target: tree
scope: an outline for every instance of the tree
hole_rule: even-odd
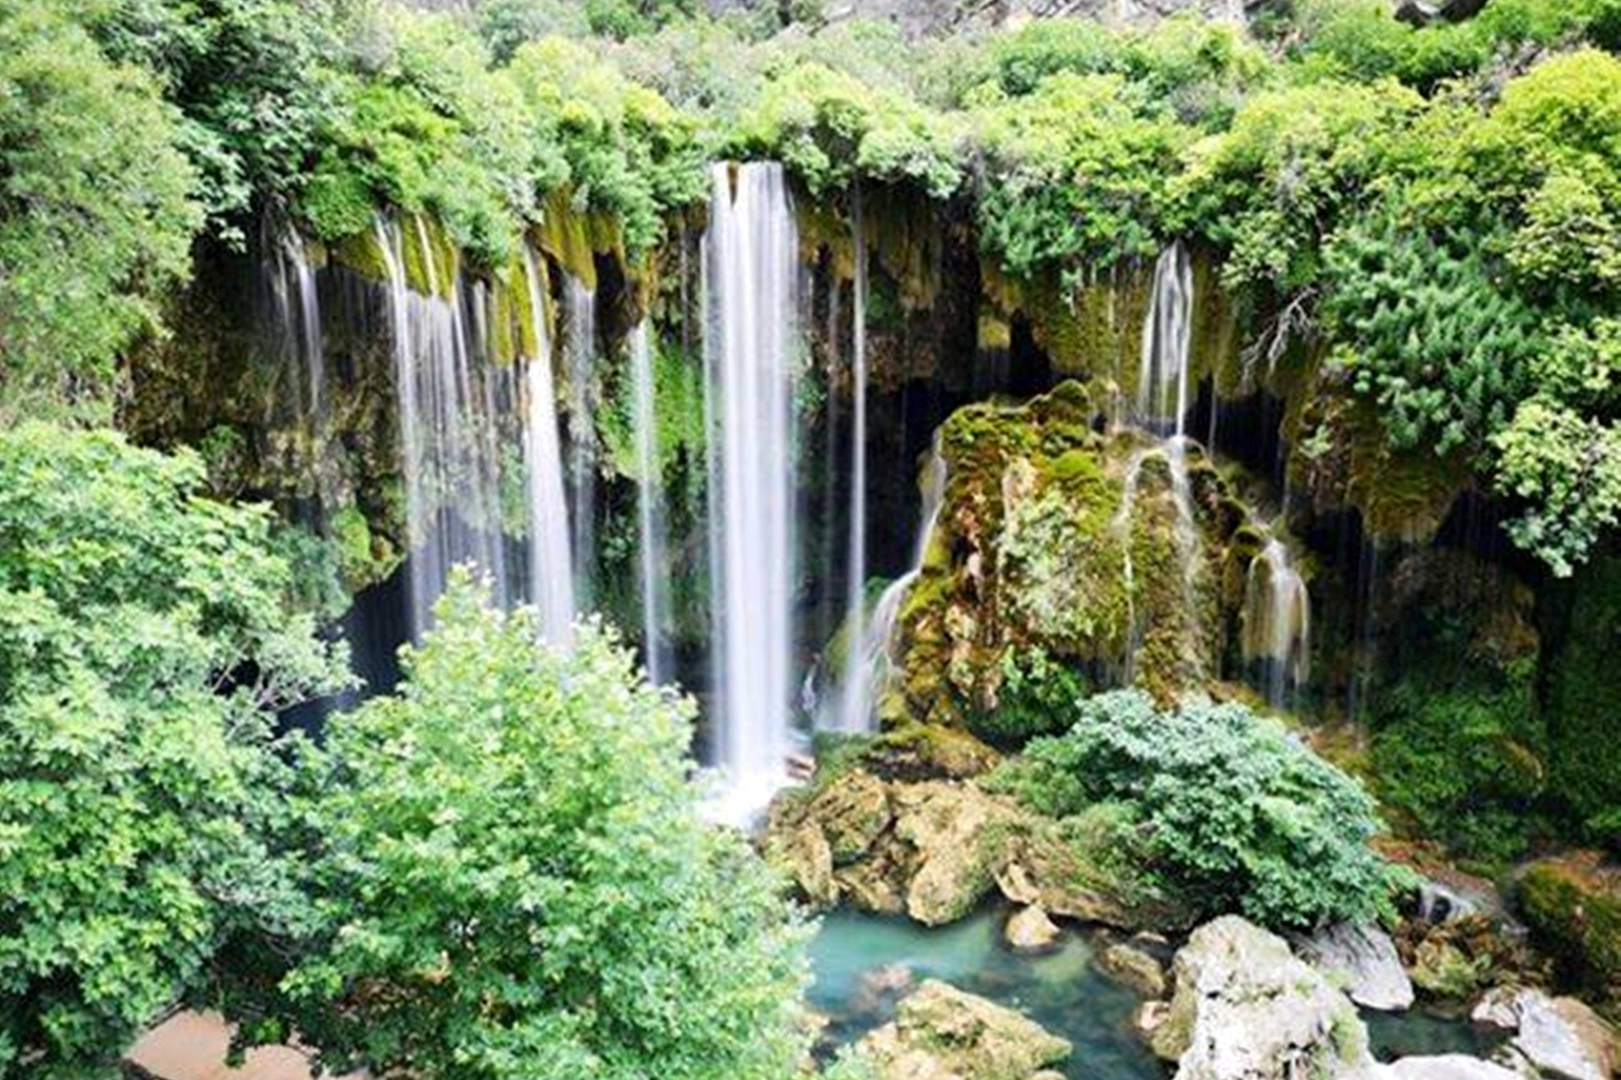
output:
[[[311,887],[325,917],[320,933],[304,940],[276,1008],[338,1070],[362,1064],[385,1076],[398,1069],[419,1077],[636,1080],[777,1080],[792,1075],[806,1047],[796,1001],[803,979],[802,930],[778,898],[771,878],[740,836],[702,824],[687,773],[692,704],[639,679],[628,651],[598,626],[582,626],[572,655],[539,647],[532,611],[503,615],[462,575],[437,607],[438,627],[406,655],[403,690],[330,722],[326,747],[308,762]]]
[[[22,1065],[33,1077],[79,1077],[112,1064],[137,1033],[202,979],[218,945],[249,920],[274,923],[302,909],[284,864],[266,844],[283,775],[270,734],[275,711],[341,682],[339,659],[316,639],[312,617],[291,612],[288,565],[269,551],[269,511],[223,505],[196,496],[205,476],[199,459],[136,449],[112,433],[71,433],[34,422],[0,434],[0,1075]]]
[[[1387,883],[1386,867],[1367,845],[1378,830],[1373,801],[1357,782],[1311,752],[1275,721],[1258,717],[1241,705],[1189,705],[1163,712],[1141,691],[1117,691],[1083,701],[1067,734],[1034,740],[995,780],[1040,812],[1067,818],[1104,803],[1123,808],[1146,836],[1157,870],[1211,915],[1236,911],[1273,928],[1308,928],[1329,921],[1367,921],[1383,906]]]
[[[190,197],[198,177],[176,145],[178,122],[145,72],[110,64],[84,29],[69,19],[55,0],[0,0],[0,421],[68,404],[80,412],[104,414],[116,355],[132,336],[155,321],[157,299],[168,285],[188,272],[190,244],[202,216]]]

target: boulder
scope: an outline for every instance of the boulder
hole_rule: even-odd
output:
[[[1507,1068],[1476,1058],[1460,1055],[1442,1055],[1438,1056],[1418,1056],[1403,1058],[1390,1065],[1381,1066],[1371,1075],[1379,1080],[1525,1080],[1521,1075]]]
[[[807,817],[819,825],[828,843],[834,865],[842,867],[864,857],[888,828],[891,820],[887,787],[883,781],[867,772],[855,770],[835,780],[813,798],[806,811]]]
[[[858,909],[880,914],[897,915],[906,914],[906,903],[903,889],[904,877],[901,871],[882,858],[871,858],[848,867],[838,869],[834,875],[842,897]]]
[[[1145,998],[1158,999],[1165,997],[1168,987],[1165,972],[1160,962],[1147,952],[1126,944],[1113,944],[1104,949],[1096,958],[1097,967],[1106,974],[1125,984]]]
[[[1009,832],[994,864],[997,888],[1011,903],[1040,906],[1052,915],[1129,930],[1146,928],[1185,929],[1192,923],[1185,913],[1144,882],[1119,869],[1118,849],[1108,829],[1077,828],[1078,818],[1063,823],[1025,813],[1019,817],[1017,830]]]
[[[900,1002],[895,1020],[867,1035],[857,1046],[858,1053],[874,1065],[879,1080],[1034,1080],[1046,1067],[1063,1061],[1071,1053],[1070,1043],[1053,1035],[1019,1013],[932,979]]]
[[[1328,1080],[1364,1076],[1375,1068],[1367,1047],[1367,1032],[1352,1003],[1313,968],[1294,956],[1285,940],[1235,916],[1224,916],[1196,929],[1173,963],[1175,990],[1170,1009],[1153,1033],[1150,1044],[1160,1057],[1178,1062],[1177,1080],[1295,1080],[1300,1077]]]
[[[1520,876],[1517,895],[1520,910],[1538,942],[1558,958],[1563,972],[1582,984],[1594,998],[1621,1003],[1621,867],[1609,864],[1599,852],[1577,852],[1532,863]]]
[[[1061,935],[1061,930],[1039,906],[1029,906],[1015,913],[1008,921],[1005,928],[1005,937],[1009,945],[1019,951],[1033,952],[1045,950],[1053,946]]]
[[[807,820],[769,837],[766,848],[767,859],[786,874],[805,900],[814,908],[830,908],[838,902],[839,886],[834,877],[832,854],[824,834],[814,822]]]
[[[1615,1064],[1612,1030],[1593,1010],[1575,998],[1555,998],[1535,988],[1501,988],[1486,995],[1471,1013],[1471,1019],[1516,1031],[1511,1047],[1542,1075],[1567,1080],[1609,1080]]]
[[[1415,995],[1413,984],[1402,964],[1392,937],[1375,927],[1338,924],[1296,940],[1294,944],[1299,955],[1347,992],[1353,1001],[1366,1007],[1386,1011],[1404,1010],[1413,1006]]]
[[[895,807],[894,838],[911,848],[915,869],[905,887],[906,912],[915,920],[931,927],[946,924],[968,915],[993,885],[997,854],[992,843],[998,830],[1004,830],[1016,819],[1016,811],[972,785],[933,781],[896,789],[892,796]]]

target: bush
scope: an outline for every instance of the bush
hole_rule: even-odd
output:
[[[970,717],[969,726],[974,734],[991,745],[1003,748],[1017,748],[1035,737],[1057,733],[1067,725],[1074,710],[1089,694],[1086,680],[1081,673],[1050,657],[1039,647],[1023,651],[1009,649],[1002,660],[1002,679],[995,708],[977,711]]]
[[[123,1047],[206,976],[217,949],[239,928],[303,917],[291,866],[270,848],[270,827],[280,817],[283,771],[270,736],[277,711],[342,684],[341,666],[317,639],[312,617],[292,611],[290,565],[270,551],[268,510],[232,507],[199,497],[204,473],[199,459],[132,448],[114,433],[72,433],[32,423],[0,434],[0,999],[0,1074],[63,1079],[111,1070]]]
[[[1384,909],[1388,870],[1367,844],[1379,829],[1372,800],[1358,783],[1312,753],[1278,724],[1237,705],[1189,705],[1160,712],[1145,693],[1121,690],[1082,702],[1072,728],[1064,735],[1036,740],[995,776],[996,784],[1039,812],[1066,818],[1103,802],[1128,806],[1149,837],[1150,853],[1167,881],[1196,902],[1206,915],[1235,911],[1272,928],[1308,928],[1334,920],[1367,921]]]
[[[319,931],[295,942],[298,961],[268,1009],[288,1022],[265,1033],[297,1030],[336,1072],[363,1064],[379,1075],[407,1068],[414,1077],[467,1080],[680,1077],[686,1080],[779,1080],[794,1073],[808,1043],[797,1005],[804,974],[802,931],[776,893],[774,881],[740,835],[703,824],[688,774],[693,704],[640,680],[631,653],[596,626],[581,626],[572,654],[538,647],[533,612],[505,615],[488,607],[488,595],[459,574],[437,609],[437,627],[404,656],[405,680],[400,692],[330,721],[325,750],[307,761],[310,887],[325,918]]]

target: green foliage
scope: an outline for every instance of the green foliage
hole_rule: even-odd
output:
[[[191,235],[201,221],[191,196],[198,178],[177,147],[182,135],[176,117],[159,99],[153,79],[138,69],[109,63],[83,28],[70,21],[55,0],[5,0],[0,3],[0,321],[0,428],[17,417],[64,408],[98,417],[103,415],[118,352],[140,331],[155,323],[157,299],[187,272]]]
[[[404,657],[406,680],[400,692],[330,721],[325,749],[311,755],[306,772],[311,886],[324,917],[318,933],[300,942],[299,960],[281,984],[288,1021],[339,1070],[363,1063],[379,1074],[403,1067],[422,1077],[634,1080],[653,1075],[691,1080],[778,1080],[793,1073],[807,1045],[796,1002],[803,979],[802,934],[763,866],[738,834],[703,825],[687,774],[693,704],[639,680],[631,654],[597,626],[581,626],[572,654],[537,647],[532,611],[503,615],[462,575],[437,607],[437,628]]]
[[[1621,638],[1621,560],[1613,556],[1594,561],[1570,582],[1569,626],[1561,646],[1550,663],[1546,711],[1550,749],[1551,791],[1565,805],[1576,825],[1585,829],[1590,840],[1621,851],[1621,760],[1618,756],[1617,724],[1621,722],[1621,683],[1609,665]]]
[[[0,1074],[26,1064],[28,1076],[75,1077],[109,1067],[137,1033],[202,980],[219,944],[249,922],[276,925],[303,913],[287,863],[267,846],[267,834],[279,816],[282,773],[270,734],[275,711],[340,684],[340,663],[315,638],[313,618],[293,612],[291,567],[269,549],[269,515],[263,507],[237,508],[198,497],[204,476],[198,459],[134,449],[113,433],[74,434],[32,423],[0,433],[0,1001]]]
[[[1026,650],[1009,649],[1001,660],[1002,680],[994,709],[975,711],[970,717],[969,726],[974,734],[991,745],[1004,748],[1017,747],[1038,736],[1055,734],[1068,726],[1073,711],[1089,694],[1086,678],[1078,672],[1049,656],[1038,647]]]
[[[1147,836],[1161,872],[1210,914],[1234,910],[1271,927],[1304,928],[1335,920],[1366,921],[1385,905],[1386,867],[1367,845],[1378,829],[1372,801],[1359,784],[1305,748],[1280,725],[1237,705],[1192,705],[1164,713],[1142,692],[1118,691],[1082,702],[1066,735],[1035,740],[997,776],[998,784],[1041,813],[1068,818],[1099,802],[1129,806]]]
[[[1584,561],[1603,533],[1621,520],[1621,423],[1603,424],[1536,397],[1519,405],[1511,424],[1492,438],[1497,455],[1497,487],[1526,508],[1505,526],[1515,544],[1541,558],[1558,577],[1567,577]]]

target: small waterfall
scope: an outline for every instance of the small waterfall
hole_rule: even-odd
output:
[[[539,615],[542,633],[546,641],[566,646],[571,640],[575,609],[570,538],[549,334],[546,317],[544,284],[538,256],[526,242],[523,249],[525,280],[534,323],[534,355],[525,358],[524,447],[529,518],[530,595]]]
[[[495,599],[505,607],[511,600],[500,528],[499,455],[496,439],[496,403],[483,336],[485,299],[480,289],[468,289],[458,272],[444,297],[433,257],[423,255],[430,295],[421,295],[408,288],[403,236],[397,221],[380,221],[377,235],[389,276],[388,290],[410,549],[410,618],[413,634],[419,635],[431,620],[432,607],[442,593],[452,564],[470,563],[490,578]],[[415,220],[422,252],[433,251],[420,219]],[[470,330],[462,305],[469,294],[475,316]]]
[[[1292,562],[1287,547],[1274,536],[1252,560],[1248,570],[1243,618],[1243,652],[1246,662],[1263,667],[1268,704],[1275,708],[1284,708],[1289,691],[1305,684],[1308,671],[1310,619],[1310,601],[1305,581]]]
[[[1191,260],[1185,246],[1179,240],[1166,248],[1156,262],[1150,303],[1143,331],[1136,408],[1139,423],[1157,432],[1181,435],[1188,407],[1188,383],[1194,291]]]
[[[842,709],[837,729],[845,733],[867,733],[876,729],[875,706],[879,695],[889,683],[895,668],[894,646],[899,617],[912,588],[920,575],[931,538],[941,513],[949,467],[941,452],[938,431],[921,475],[922,517],[912,567],[888,585],[873,608],[872,617],[861,638],[850,638],[850,674],[845,678],[861,681],[863,712],[852,715]]]
[[[1176,435],[1163,440],[1159,445],[1136,450],[1128,461],[1123,476],[1121,501],[1111,528],[1122,547],[1124,584],[1126,589],[1128,633],[1122,667],[1122,683],[1130,685],[1137,679],[1137,655],[1156,620],[1172,615],[1181,621],[1183,656],[1192,677],[1204,666],[1204,632],[1199,620],[1198,587],[1201,562],[1201,546],[1188,461],[1188,448],[1194,444],[1186,436]],[[1138,505],[1143,499],[1144,466],[1156,459],[1164,462],[1169,483],[1164,489],[1151,489],[1145,496],[1151,499],[1168,498],[1173,516],[1169,530],[1179,572],[1181,603],[1175,612],[1144,610],[1138,602],[1138,572],[1133,551],[1139,519]]]
[[[854,254],[853,321],[851,367],[852,414],[851,441],[852,454],[847,571],[846,638],[848,645],[838,728],[844,732],[867,730],[871,707],[870,667],[866,657],[866,558],[867,404],[866,315],[867,293],[867,256],[858,184],[852,190],[852,235]]]
[[[582,604],[590,606],[592,593],[596,483],[595,397],[593,383],[596,342],[596,299],[594,289],[570,274],[564,281],[565,350],[569,391],[569,472],[573,497],[573,544],[575,591]]]
[[[309,260],[305,242],[299,232],[285,225],[267,240],[272,262],[271,282],[276,322],[287,338],[286,353],[297,365],[292,369],[295,379],[303,385],[294,388],[318,439],[321,435],[325,365],[321,320],[315,268]]]
[[[649,677],[656,684],[664,681],[668,668],[660,632],[664,610],[662,576],[666,571],[662,481],[657,450],[656,385],[649,325],[644,318],[632,331],[629,341],[634,404],[634,440],[640,481],[638,494],[641,588],[644,630],[645,661]]]
[[[705,357],[711,430],[710,470],[714,663],[718,707],[715,756],[730,787],[727,813],[732,817],[760,807],[786,779],[790,716],[793,705],[791,606],[794,545],[793,405],[798,257],[796,225],[782,167],[772,162],[713,167],[709,227],[704,241]]]

